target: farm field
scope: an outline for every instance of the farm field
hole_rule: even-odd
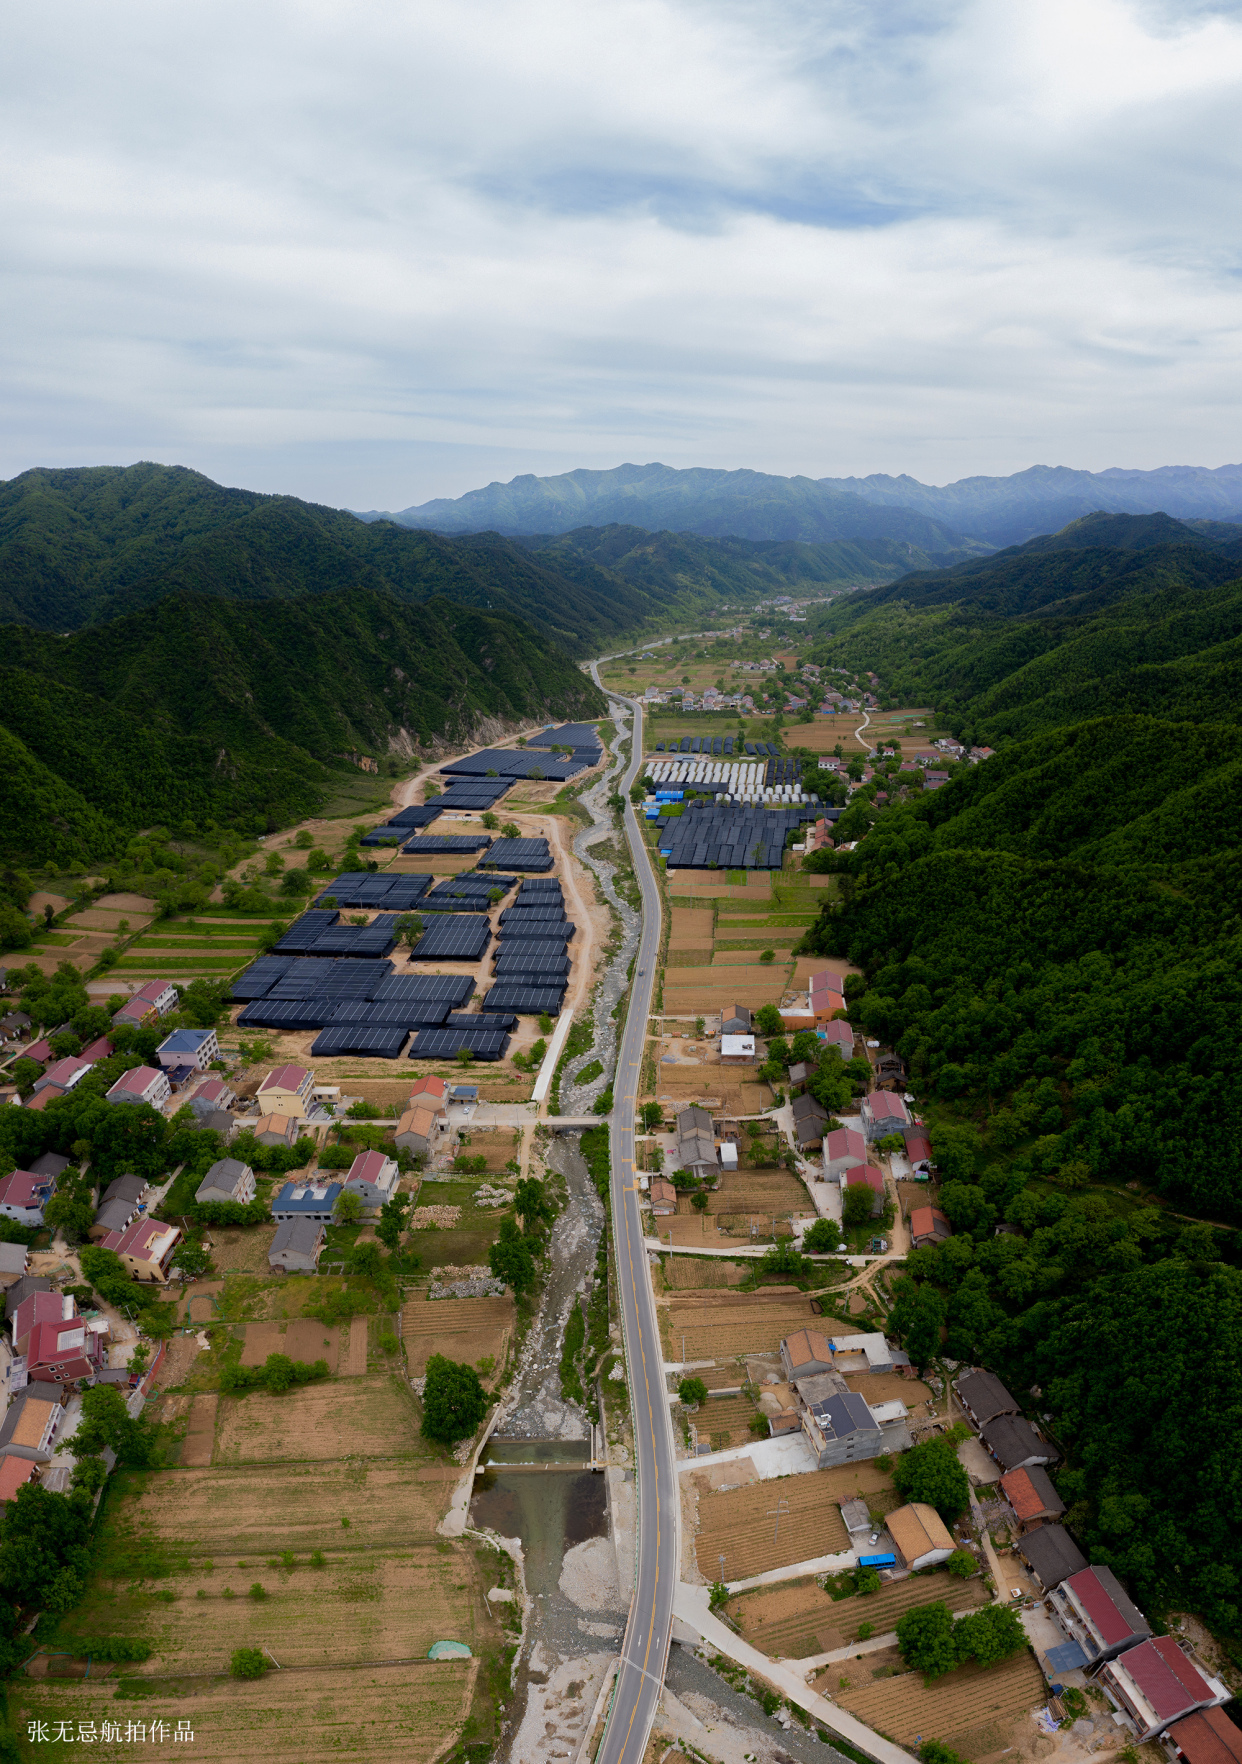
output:
[[[968,1663],[926,1687],[921,1673],[904,1673],[850,1691],[834,1689],[831,1695],[848,1711],[909,1748],[918,1735],[931,1733],[966,1758],[976,1760],[1001,1751],[1030,1734],[1028,1714],[1046,1700],[1045,1680],[1029,1651],[987,1669]]]
[[[458,1223],[447,1228],[430,1227],[411,1231],[407,1239],[408,1249],[420,1257],[423,1268],[486,1265],[490,1246],[497,1238],[501,1219],[511,1216],[510,1209],[476,1206],[473,1199],[475,1191],[486,1181],[496,1186],[494,1172],[489,1175],[462,1176],[451,1181],[424,1182],[419,1192],[418,1204],[456,1207],[462,1209]],[[502,1148],[507,1159],[513,1152],[511,1132],[498,1136],[506,1142]],[[472,1156],[477,1148],[473,1143],[466,1149]],[[503,1170],[503,1158],[495,1168]],[[482,1147],[478,1155],[486,1155]]]
[[[332,1373],[337,1373],[340,1348],[341,1329],[334,1325],[325,1325],[311,1318],[301,1318],[286,1322],[272,1320],[243,1325],[245,1338],[240,1363],[246,1366],[260,1365],[273,1353],[284,1353],[291,1358],[310,1362],[325,1359]]]
[[[812,1579],[770,1589],[760,1589],[740,1595],[728,1606],[728,1614],[740,1622],[745,1637],[769,1656],[798,1658],[839,1649],[855,1638],[860,1624],[869,1623],[875,1636],[885,1635],[893,1631],[899,1618],[912,1607],[941,1600],[953,1611],[971,1609],[988,1601],[980,1576],[962,1582],[941,1571],[902,1580],[882,1587],[878,1593],[835,1600]]]
[[[706,1403],[701,1405],[693,1418],[700,1441],[709,1441],[714,1452],[748,1444],[754,1437],[750,1430],[750,1421],[758,1412],[756,1405],[749,1397],[743,1395],[728,1397],[709,1397]],[[727,1382],[735,1382],[731,1377]]]
[[[263,1390],[221,1398],[217,1430],[216,1463],[276,1461],[331,1460],[349,1456],[369,1458],[422,1455],[418,1414],[413,1397],[398,1377],[377,1373],[348,1381],[310,1385],[275,1396]]]
[[[699,1570],[711,1581],[720,1579],[720,1554],[725,1556],[725,1577],[730,1583],[795,1563],[849,1550],[848,1535],[835,1500],[820,1475],[811,1473],[700,1494],[698,1506],[699,1529],[694,1543]]]
[[[781,1339],[799,1328],[811,1326],[815,1318],[809,1299],[801,1295],[761,1293],[734,1296],[723,1292],[695,1299],[678,1299],[659,1310],[662,1335],[673,1359],[727,1359],[747,1352],[777,1352]],[[683,1335],[685,1343],[685,1354],[680,1353]]]
[[[511,1296],[485,1298],[429,1300],[421,1295],[410,1300],[402,1310],[402,1331],[411,1377],[422,1376],[429,1358],[438,1352],[456,1361],[476,1365],[490,1357],[496,1369],[502,1369],[514,1326],[515,1306]]]
[[[347,1757],[359,1764],[430,1764],[466,1713],[478,1669],[474,1661],[445,1661],[408,1668],[346,1671],[325,1687],[322,1677],[302,1671],[272,1672],[258,1683],[201,1679],[121,1710],[107,1682],[63,1684],[22,1680],[10,1695],[13,1717],[22,1727],[30,1719],[107,1722],[141,1722],[144,1739],[149,1723],[159,1719],[166,1723],[168,1738],[136,1745],[122,1740],[91,1744],[91,1756],[112,1764],[135,1757],[174,1760],[195,1752],[219,1764],[310,1764]],[[189,1720],[196,1748],[174,1742],[171,1735],[179,1719]]]
[[[665,1258],[664,1271],[665,1286],[670,1290],[718,1289],[737,1286],[748,1276],[748,1270],[744,1263],[729,1262],[718,1258],[705,1258],[701,1260],[690,1257],[677,1256]]]

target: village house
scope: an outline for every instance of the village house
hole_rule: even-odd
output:
[[[101,1317],[87,1321],[75,1315],[65,1319],[40,1323],[32,1329],[26,1350],[29,1378],[32,1382],[65,1383],[93,1379],[102,1366],[108,1330],[107,1320]]]
[[[753,1034],[739,1034],[730,1033],[721,1035],[720,1050],[721,1064],[733,1066],[744,1065],[752,1065],[757,1061],[756,1040]]]
[[[21,1487],[38,1477],[40,1467],[36,1463],[8,1452],[0,1453],[0,1505],[15,1499]]]
[[[710,1113],[701,1107],[691,1106],[680,1111],[676,1117],[677,1144],[675,1154],[678,1168],[687,1170],[696,1177],[714,1182],[719,1168]]]
[[[865,1164],[851,1166],[843,1173],[843,1188],[866,1186],[872,1190],[872,1217],[878,1217],[883,1214],[885,1198],[883,1174],[877,1167]]]
[[[105,1100],[112,1103],[145,1104],[160,1110],[172,1094],[168,1076],[164,1070],[143,1065],[122,1074],[106,1093]]]
[[[310,1183],[303,1181],[286,1183],[271,1202],[272,1216],[280,1224],[294,1219],[305,1218],[317,1223],[326,1225],[332,1222],[334,1206],[343,1186],[339,1181]]]
[[[885,1517],[885,1527],[904,1566],[912,1573],[934,1566],[948,1559],[954,1549],[953,1537],[934,1508],[924,1503],[910,1503],[891,1512]]]
[[[29,1255],[25,1246],[21,1244],[0,1243],[0,1290],[10,1288],[25,1274],[29,1260]]]
[[[721,1035],[751,1036],[753,1030],[752,1012],[745,1006],[731,1004],[723,1007],[721,1013]]]
[[[1087,1567],[1065,1578],[1050,1593],[1050,1608],[1070,1642],[1078,1646],[1082,1656],[1080,1665],[1091,1665],[1110,1659],[1151,1636],[1152,1631],[1144,1616],[1132,1602],[1109,1567]],[[1065,1670],[1068,1657],[1057,1649],[1061,1669]]]
[[[226,1146],[241,1129],[241,1123],[238,1118],[225,1109],[206,1109],[196,1114],[194,1124],[200,1131],[213,1131],[220,1135]]]
[[[237,1159],[227,1158],[216,1161],[209,1169],[195,1192],[195,1200],[198,1205],[213,1202],[230,1202],[240,1205],[247,1205],[256,1198],[256,1180],[252,1167]]]
[[[1019,1537],[1014,1547],[1044,1591],[1049,1594],[1069,1576],[1077,1574],[1088,1568],[1088,1563],[1069,1533],[1060,1524],[1046,1524]]]
[[[203,1081],[189,1100],[189,1106],[197,1114],[219,1110],[228,1110],[236,1101],[236,1095],[222,1078],[213,1075]]]
[[[269,1266],[272,1272],[316,1272],[327,1234],[323,1224],[306,1216],[287,1220],[278,1225],[268,1252]]]
[[[176,987],[171,981],[157,979],[145,983],[113,1014],[112,1023],[119,1026],[131,1025],[137,1026],[166,1014],[175,1009],[179,1001],[179,994]]]
[[[1004,1472],[1030,1466],[1056,1463],[1061,1456],[1055,1447],[1042,1438],[1030,1422],[1017,1415],[1000,1415],[980,1428],[979,1435],[982,1444]]]
[[[369,1150],[361,1153],[355,1158],[346,1175],[344,1188],[359,1197],[364,1215],[378,1216],[383,1205],[390,1200],[399,1180],[399,1168],[396,1160],[377,1150]]]
[[[823,1469],[906,1449],[910,1444],[906,1405],[898,1401],[871,1406],[860,1394],[849,1389],[844,1376],[834,1370],[797,1376],[789,1380],[797,1398],[802,1431],[816,1456],[817,1468]]]
[[[26,1355],[33,1331],[44,1323],[60,1324],[71,1320],[76,1313],[75,1301],[71,1295],[63,1295],[49,1287],[28,1292],[16,1306],[12,1314],[13,1348],[19,1357]]]
[[[123,1232],[142,1211],[136,1201],[117,1196],[110,1200],[101,1201],[94,1222],[89,1229],[89,1235],[93,1243],[99,1243],[105,1238],[115,1233]]]
[[[1055,1520],[1064,1513],[1065,1507],[1046,1471],[1037,1465],[1011,1471],[1000,1478],[1000,1487],[1014,1512],[1020,1528],[1025,1529],[1048,1520]]]
[[[305,1117],[309,1110],[311,1093],[314,1087],[314,1074],[312,1070],[292,1064],[285,1064],[268,1073],[260,1083],[257,1094],[261,1114],[276,1113],[286,1116]]]
[[[982,1369],[963,1374],[955,1385],[955,1395],[970,1420],[977,1428],[1001,1415],[1013,1415],[1018,1413],[1019,1405],[999,1380],[992,1374]]]
[[[911,1124],[908,1110],[901,1097],[892,1092],[878,1090],[870,1093],[863,1099],[861,1111],[864,1134],[869,1141],[881,1139],[891,1134],[900,1133],[903,1128]]]
[[[828,1133],[823,1142],[823,1168],[825,1179],[841,1180],[847,1168],[866,1163],[866,1143],[862,1135],[853,1129],[839,1128]]]
[[[45,1205],[55,1191],[55,1181],[25,1170],[15,1170],[0,1180],[0,1215],[28,1227],[42,1226]]]
[[[923,1129],[918,1129],[915,1133],[906,1135],[905,1144],[905,1156],[910,1163],[915,1176],[919,1178],[927,1178],[930,1174],[933,1153],[931,1143],[923,1134]]]
[[[173,1031],[157,1048],[157,1057],[161,1066],[167,1070],[175,1070],[186,1067],[205,1072],[220,1055],[216,1029],[179,1029]]]
[[[1096,1681],[1134,1724],[1137,1739],[1142,1742],[1159,1736],[1167,1727],[1199,1710],[1226,1703],[1232,1694],[1223,1683],[1206,1675],[1171,1636],[1160,1636],[1144,1641],[1103,1665]]]
[[[677,1205],[677,1191],[672,1183],[661,1177],[652,1177],[649,1192],[653,1214],[667,1216],[675,1213]]]
[[[394,1141],[396,1147],[416,1155],[429,1155],[437,1135],[446,1125],[445,1116],[431,1107],[415,1106],[403,1113],[398,1121]]]
[[[169,1280],[173,1253],[182,1236],[180,1228],[144,1216],[119,1233],[113,1233],[102,1240],[102,1247],[114,1250],[133,1277],[144,1283],[166,1284]]]
[[[56,1061],[46,1067],[33,1086],[33,1094],[37,1095],[49,1087],[54,1087],[58,1094],[65,1094],[90,1070],[94,1062],[83,1057],[72,1057]]]
[[[1242,1732],[1218,1706],[1213,1705],[1198,1711],[1167,1728],[1161,1742],[1175,1764],[1242,1764]]]
[[[302,1123],[300,1117],[277,1113],[263,1114],[255,1121],[251,1130],[259,1143],[264,1145],[291,1147],[296,1143]]]
[[[909,1222],[912,1246],[916,1248],[934,1246],[953,1235],[952,1228],[946,1216],[934,1207],[926,1206],[913,1209],[910,1215]]]
[[[430,1108],[439,1115],[446,1117],[449,1086],[443,1078],[433,1075],[424,1075],[415,1081],[409,1093],[409,1104],[411,1108],[420,1107]]]
[[[51,1463],[53,1442],[63,1421],[65,1412],[59,1387],[41,1381],[16,1392],[0,1426],[0,1452],[34,1464]]]

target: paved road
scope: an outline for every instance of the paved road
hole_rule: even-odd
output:
[[[635,1585],[623,1645],[620,1674],[597,1764],[641,1764],[655,1714],[668,1656],[674,1595],[678,1577],[678,1494],[670,1417],[633,1160],[635,1110],[661,932],[661,898],[628,792],[642,760],[642,710],[637,703],[629,701],[634,714],[632,761],[618,789],[626,796],[625,827],[643,900],[643,924],[625,1028],[619,1042],[611,1128],[612,1216],[627,1368],[633,1414],[638,1502],[637,1551]]]

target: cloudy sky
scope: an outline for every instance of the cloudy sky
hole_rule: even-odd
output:
[[[904,470],[933,483],[1049,462],[1092,468],[1242,459],[1241,6],[1123,0],[358,0],[220,0],[196,9],[154,0],[61,0],[8,9],[0,38],[3,322],[0,326],[1,477],[33,466],[157,459],[192,465],[226,481],[363,508],[395,508],[512,475],[647,460],[827,475]]]

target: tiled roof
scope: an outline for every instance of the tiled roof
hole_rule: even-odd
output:
[[[1150,1633],[1150,1626],[1125,1592],[1110,1569],[1106,1567],[1092,1567],[1070,1577],[1063,1585],[1076,1596],[1106,1647],[1115,1645],[1136,1634]]]
[[[1166,1721],[1212,1698],[1213,1692],[1205,1679],[1172,1637],[1162,1635],[1141,1643],[1119,1656],[1113,1665],[1129,1675],[1153,1709],[1158,1719]]]
[[[1030,1466],[1009,1472],[1000,1479],[1001,1488],[1020,1521],[1025,1522],[1048,1513],[1058,1514],[1064,1511],[1064,1506],[1045,1470],[1037,1466]]]
[[[1197,1712],[1170,1727],[1166,1737],[1174,1742],[1187,1759],[1187,1764],[1242,1764],[1242,1732],[1220,1707],[1211,1707]]]

